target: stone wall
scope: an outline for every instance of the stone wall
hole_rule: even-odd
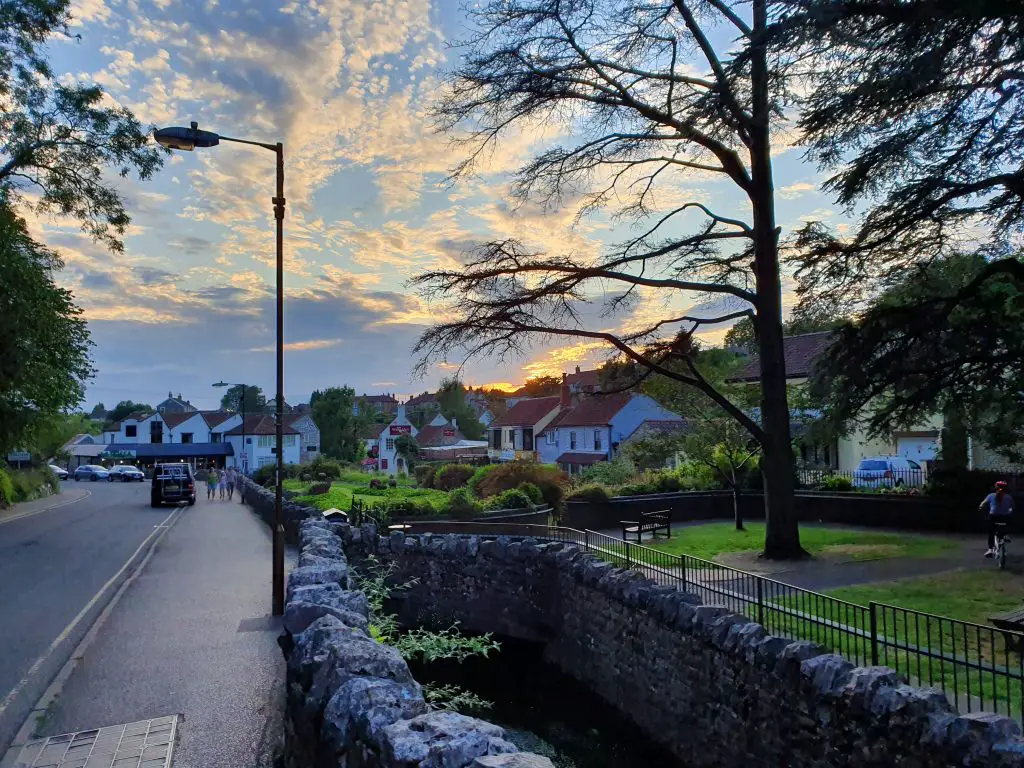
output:
[[[275,490],[265,488],[251,479],[238,473],[236,482],[241,502],[249,505],[269,527],[273,528],[275,517]],[[310,517],[320,517],[320,513],[314,508],[292,502],[284,498],[282,504],[286,540],[289,544],[298,545],[300,523]]]
[[[371,525],[358,530],[346,524],[310,519],[300,525],[301,552],[298,565],[289,576],[282,645],[287,661],[286,764],[298,768],[329,766],[403,768],[553,768],[548,758],[519,752],[498,726],[451,712],[429,711],[421,690],[404,660],[395,649],[376,642],[369,634],[366,596],[354,589],[353,579],[343,548],[343,541],[365,553],[359,542],[376,539],[376,531]]]
[[[393,534],[383,538],[366,529],[345,537],[346,548],[353,559],[371,554],[398,564],[397,579],[417,577],[421,580],[396,603],[404,621],[446,625],[454,618],[466,629],[493,632],[544,642],[546,658],[583,683],[633,721],[646,736],[663,744],[689,766],[785,765],[790,766],[932,766],[961,765],[1024,766],[1024,743],[1014,720],[989,714],[958,715],[940,691],[908,687],[889,668],[856,668],[844,659],[812,644],[769,636],[761,626],[718,606],[701,605],[697,597],[668,586],[660,586],[632,571],[623,571],[573,547],[527,539]]]

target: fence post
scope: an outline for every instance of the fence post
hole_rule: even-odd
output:
[[[764,613],[763,590],[763,580],[759,577],[755,577],[756,581],[757,613],[757,622],[764,628]]]
[[[680,555],[679,558],[680,562],[681,574],[681,586],[684,591],[687,589],[687,580],[686,559],[685,555]]]
[[[629,542],[625,542],[625,551],[626,569],[631,569],[630,546],[631,546]]]
[[[589,535],[589,529],[584,529],[584,543],[585,551],[589,552],[591,547],[590,548]]]
[[[876,602],[869,602],[870,624],[871,646],[871,661],[873,667],[879,665],[878,654],[877,629],[877,623]]]

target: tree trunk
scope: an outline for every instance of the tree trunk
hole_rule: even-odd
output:
[[[734,482],[732,489],[734,513],[735,530],[740,531],[745,530],[743,523],[743,520],[740,508],[740,498],[739,489]]]
[[[764,557],[775,559],[799,558],[805,555],[800,544],[794,497],[794,460],[791,442],[783,347],[781,287],[779,275],[778,239],[774,213],[774,195],[770,147],[770,99],[765,32],[767,25],[767,0],[753,0],[753,42],[751,49],[752,118],[750,131],[751,183],[751,200],[753,212],[758,343],[762,393],[761,410],[762,427],[765,434],[761,465],[763,475],[766,528]]]

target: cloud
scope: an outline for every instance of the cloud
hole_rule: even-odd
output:
[[[344,342],[342,339],[314,339],[305,341],[293,342],[288,342],[284,344],[284,351],[300,351],[317,350],[337,346]],[[257,353],[270,352],[275,352],[277,348],[274,344],[269,346],[255,347],[248,351]]]
[[[808,182],[798,182],[777,189],[777,195],[783,199],[797,199],[809,193],[814,193],[817,189],[816,185]]]

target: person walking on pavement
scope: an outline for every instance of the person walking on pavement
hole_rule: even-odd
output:
[[[226,499],[227,487],[226,470],[222,470],[219,474],[218,491],[219,499],[222,500]]]
[[[227,481],[227,496],[228,500],[232,500],[236,479],[235,469],[232,466],[226,469]]]
[[[213,499],[219,479],[217,470],[215,466],[211,465],[208,469],[207,474],[207,499]]]

